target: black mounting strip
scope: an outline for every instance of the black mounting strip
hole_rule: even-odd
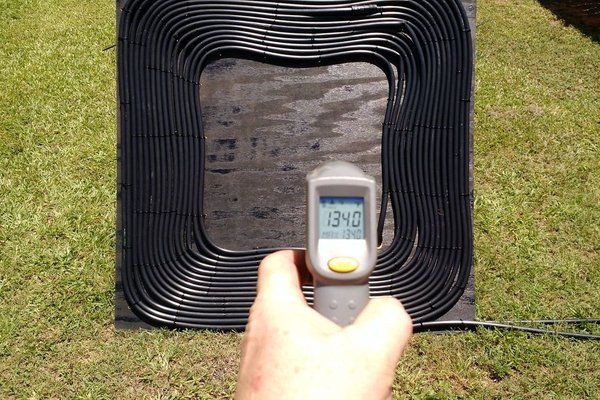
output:
[[[392,295],[401,300],[416,323],[431,321],[445,314],[458,301],[466,286],[472,266],[472,186],[470,180],[470,122],[473,57],[472,40],[467,17],[460,0],[340,1],[308,0],[289,2],[234,0],[129,0],[119,2],[118,45],[119,148],[117,253],[122,287],[130,308],[139,318],[152,325],[182,328],[243,329],[255,294],[256,272],[260,260],[275,249],[233,251],[217,247],[207,236],[203,219],[203,188],[206,144],[202,121],[199,80],[203,69],[214,60],[231,57],[290,67],[305,68],[352,62],[368,62],[380,68],[388,78],[389,96],[382,132],[382,200],[379,224],[380,240],[388,202],[393,208],[394,240],[380,255],[370,283],[373,296]],[[305,296],[311,301],[311,287],[305,287]]]

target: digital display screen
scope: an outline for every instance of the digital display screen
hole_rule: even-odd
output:
[[[364,226],[364,197],[320,197],[319,218],[319,235],[320,239],[365,239]]]

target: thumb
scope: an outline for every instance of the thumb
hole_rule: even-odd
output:
[[[404,348],[408,342],[412,334],[412,321],[400,302],[396,299],[392,297],[373,298],[358,316],[354,323],[347,328],[359,341],[363,342],[367,341],[371,343],[371,348],[376,347],[374,348],[386,355],[391,363],[396,364]]]

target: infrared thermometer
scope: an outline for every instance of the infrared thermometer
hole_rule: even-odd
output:
[[[369,292],[368,279],[376,263],[377,253],[375,203],[375,180],[353,164],[341,161],[335,161],[324,164],[307,175],[308,190],[307,213],[307,243],[306,262],[314,281],[314,308],[321,314],[341,326],[345,326],[351,324],[369,301]]]

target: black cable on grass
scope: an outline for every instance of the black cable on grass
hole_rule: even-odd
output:
[[[589,333],[570,332],[536,328],[527,326],[519,325],[509,322],[453,320],[455,321],[436,321],[419,323],[415,324],[413,328],[414,332],[438,331],[461,330],[467,330],[472,331],[480,328],[503,330],[516,331],[534,334],[538,334],[555,335],[568,338],[580,340],[592,340],[596,341],[600,340],[600,335],[588,334]],[[597,324],[600,320],[593,318],[589,319],[575,320],[539,320],[519,321],[522,323],[534,323],[547,325],[562,324],[573,324],[592,323]]]

